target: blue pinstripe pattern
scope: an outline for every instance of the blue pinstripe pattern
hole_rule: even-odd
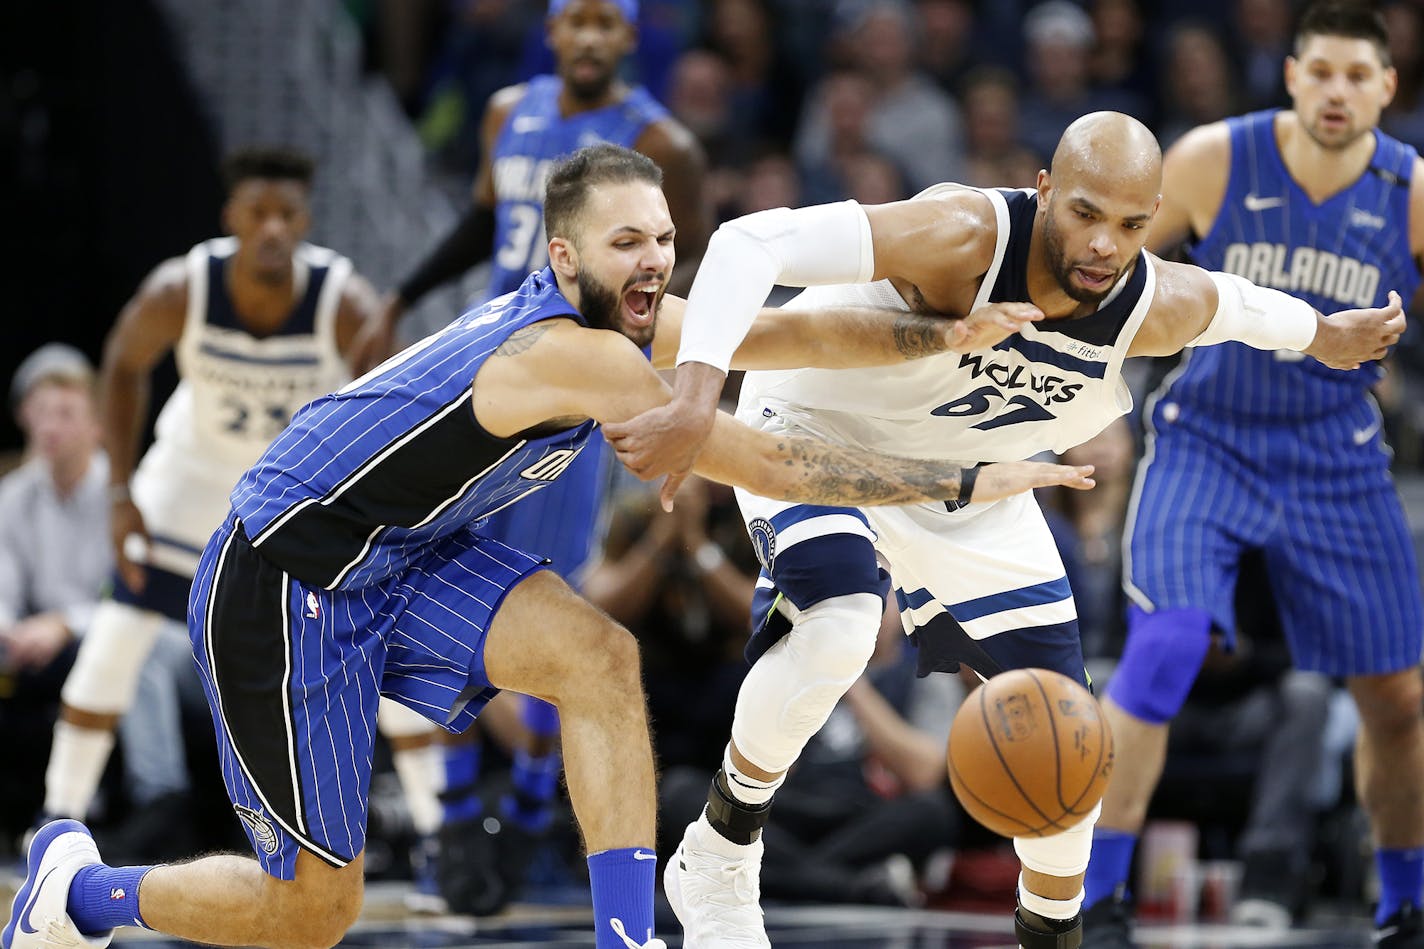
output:
[[[495,692],[484,670],[482,642],[505,594],[523,578],[546,566],[542,560],[469,532],[455,533],[430,548],[401,575],[381,585],[343,592],[309,588],[281,573],[281,584],[244,572],[242,555],[255,556],[230,519],[204,554],[190,600],[190,631],[217,730],[222,773],[232,801],[267,819],[274,837],[267,843],[245,822],[255,852],[267,873],[291,880],[298,850],[306,848],[334,865],[343,865],[363,850],[378,696],[393,698],[454,733],[465,729]],[[225,666],[217,649],[226,628],[215,594],[219,583],[235,584],[252,598],[276,597],[284,606],[287,665],[279,690],[257,689]],[[281,703],[287,734],[241,737],[241,706],[257,703]],[[283,808],[281,796],[292,791],[255,778],[253,755],[289,756],[296,809]]]
[[[1329,369],[1311,359],[1226,344],[1192,351],[1154,399],[1148,454],[1139,472],[1125,545],[1127,591],[1144,608],[1200,607],[1228,632],[1233,628],[1232,599],[1239,559],[1247,549],[1262,549],[1295,661],[1303,668],[1339,675],[1386,673],[1418,664],[1424,647],[1424,611],[1415,559],[1369,387],[1382,374],[1375,364],[1348,373]],[[1391,288],[1410,299],[1420,281],[1408,247],[1408,190],[1416,151],[1380,132],[1371,166],[1354,184],[1316,205],[1288,174],[1275,143],[1272,110],[1228,121],[1233,152],[1228,189],[1212,229],[1191,251],[1196,262],[1294,293],[1324,312],[1382,303]]]
[[[521,473],[555,454],[581,450],[594,428],[592,421],[556,436],[527,441],[495,440],[474,422],[471,391],[474,375],[490,353],[516,329],[546,317],[575,315],[547,270],[530,276],[521,290],[469,312],[441,332],[408,349],[345,388],[307,405],[233,491],[233,504],[257,547],[310,584],[346,589],[370,585],[401,572],[424,547],[548,485]],[[412,456],[399,464],[410,477],[381,478],[381,465],[403,457]],[[451,425],[456,436],[422,449],[422,438]],[[322,530],[301,531],[301,520],[313,519]],[[451,449],[471,452],[467,457],[451,457]]]

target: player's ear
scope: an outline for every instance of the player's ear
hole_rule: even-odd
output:
[[[1297,59],[1293,56],[1287,56],[1284,61],[1283,69],[1284,81],[1288,96],[1294,99],[1297,72],[1299,64]]]
[[[565,238],[557,237],[549,240],[548,255],[551,266],[558,275],[571,280],[577,278],[579,267],[578,253],[572,242]]]
[[[1037,182],[1037,187],[1039,206],[1041,211],[1047,208],[1052,189],[1052,183],[1050,171],[1046,169],[1040,169],[1038,173]]]

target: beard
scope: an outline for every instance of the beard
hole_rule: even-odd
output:
[[[621,333],[641,349],[651,344],[654,337],[656,321],[646,326],[628,327],[622,317],[623,294],[612,289],[590,276],[586,270],[580,270],[576,278],[579,291],[580,311],[589,326],[596,329],[606,329]],[[630,287],[647,278],[641,275],[632,279],[625,288]],[[653,305],[655,311],[662,301],[660,295]]]
[[[1071,299],[1084,304],[1098,305],[1111,291],[1122,274],[1115,274],[1113,279],[1108,282],[1103,290],[1093,290],[1077,285],[1073,280],[1075,264],[1067,259],[1064,239],[1056,224],[1054,211],[1051,204],[1046,213],[1043,232],[1046,248],[1047,264],[1056,282]]]

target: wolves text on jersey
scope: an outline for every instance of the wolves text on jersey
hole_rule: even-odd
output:
[[[1382,278],[1378,267],[1355,259],[1305,246],[1291,248],[1284,244],[1271,242],[1238,243],[1226,246],[1221,270],[1241,276],[1254,283],[1290,292],[1309,293],[1333,300],[1350,307],[1372,307]]]

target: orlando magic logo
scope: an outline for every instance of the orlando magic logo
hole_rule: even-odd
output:
[[[269,855],[276,853],[279,843],[276,832],[269,820],[260,812],[239,804],[234,804],[234,809],[237,815],[247,827],[251,833],[255,843],[263,852]]]
[[[755,551],[756,556],[761,565],[768,573],[772,572],[776,549],[775,529],[768,519],[756,518],[749,523],[747,529]]]

